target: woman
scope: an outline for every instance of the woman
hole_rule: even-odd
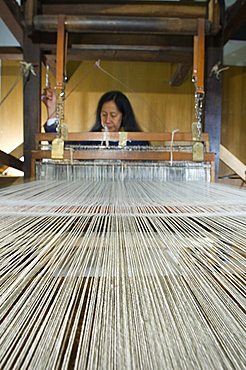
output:
[[[106,128],[109,132],[128,131],[141,131],[141,130],[137,122],[131,105],[128,99],[122,92],[118,91],[109,91],[104,94],[99,100],[96,112],[96,122],[90,131],[101,131]]]
[[[126,131],[137,132],[142,131],[137,122],[131,105],[126,95],[119,91],[108,91],[99,100],[96,112],[96,120],[90,131],[95,132],[105,131],[112,132]],[[48,119],[44,126],[46,132],[55,132],[57,127],[56,118],[56,97],[54,92],[52,89],[48,89],[42,99],[46,106],[47,107]],[[133,141],[131,142],[127,142],[127,145],[135,146],[140,145],[148,145],[147,141]],[[110,145],[118,145],[118,142],[110,142]],[[96,144],[98,143],[90,143],[86,142],[86,145]]]

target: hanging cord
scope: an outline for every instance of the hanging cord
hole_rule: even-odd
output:
[[[108,133],[109,131],[107,126],[102,123],[101,124],[103,128],[104,126],[103,136],[103,140],[101,142],[101,146],[103,146],[105,142],[105,146],[108,148],[109,146],[109,140]]]
[[[100,64],[101,62],[101,60],[99,59],[95,62],[95,66],[100,70],[111,78],[119,83],[123,86],[128,89],[133,93],[135,93],[135,91],[133,90],[128,86],[116,77],[111,74],[103,68],[102,68]]]
[[[32,63],[28,63],[24,61],[21,61],[20,64],[21,66],[19,75],[17,77],[11,87],[7,93],[0,102],[0,107],[12,92],[14,90],[18,83],[21,79],[23,76],[25,79],[25,83],[30,78],[30,74],[36,76],[36,75],[33,64]]]
[[[179,132],[179,129],[176,129],[172,130],[171,138],[170,149],[170,163],[172,167],[173,164],[173,150],[174,136],[176,132]]]
[[[49,64],[46,64],[46,73],[45,78],[46,84],[46,88],[50,88],[49,72],[50,66],[49,68]]]

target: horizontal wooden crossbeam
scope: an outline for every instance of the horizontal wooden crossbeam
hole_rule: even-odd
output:
[[[23,171],[23,167],[24,163],[15,157],[10,154],[8,154],[0,150],[0,163],[1,165],[5,165],[9,167],[12,167],[18,170]]]

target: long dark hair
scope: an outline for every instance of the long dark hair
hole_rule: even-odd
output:
[[[96,113],[96,121],[90,131],[95,131],[93,132],[102,131],[103,128],[101,124],[101,112],[103,104],[110,101],[114,101],[118,109],[122,114],[122,122],[120,128],[122,128],[126,131],[142,131],[140,127],[137,122],[136,118],[129,100],[122,92],[118,91],[110,91],[102,95],[98,103]]]

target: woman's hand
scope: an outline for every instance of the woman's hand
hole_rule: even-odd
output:
[[[57,105],[56,96],[54,89],[50,88],[45,88],[41,97],[42,102],[44,103],[47,109],[48,119],[51,118],[56,117],[56,109]]]

